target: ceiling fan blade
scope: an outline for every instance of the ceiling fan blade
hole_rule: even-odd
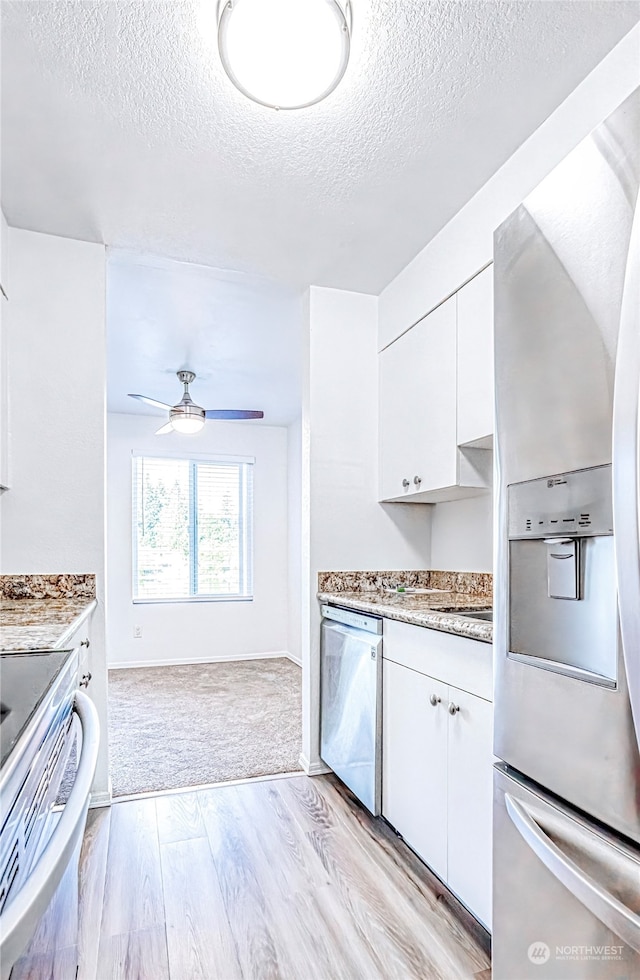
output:
[[[229,420],[252,419],[260,419],[264,417],[264,412],[260,411],[240,410],[206,410],[205,415],[206,419]]]
[[[168,434],[169,432],[174,431],[172,422],[168,422],[162,426],[156,431],[156,435]]]
[[[151,405],[155,407],[166,411],[170,410],[172,406],[168,405],[150,397],[139,394],[135,394],[129,393],[128,396],[139,400]]]

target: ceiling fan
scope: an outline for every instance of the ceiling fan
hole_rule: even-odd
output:
[[[189,395],[189,385],[195,380],[196,376],[194,372],[186,370],[177,371],[177,377],[184,386],[184,392],[180,401],[173,406],[161,402],[145,395],[129,393],[129,397],[137,399],[158,408],[169,412],[169,421],[156,431],[157,435],[165,434],[171,431],[176,431],[183,434],[194,434],[202,429],[206,419],[225,420],[252,419],[261,419],[265,414],[261,411],[220,409],[216,410],[206,410],[194,403]]]

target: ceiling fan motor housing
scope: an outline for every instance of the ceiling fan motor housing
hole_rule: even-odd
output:
[[[182,370],[177,372],[180,382],[184,384],[185,390],[182,398],[179,403],[171,408],[170,413],[170,419],[183,417],[192,418],[205,419],[205,410],[193,402],[188,391],[188,386],[196,377],[195,373],[187,370]]]
[[[205,410],[199,406],[195,405],[189,397],[188,402],[183,399],[180,403],[170,409],[170,419],[181,417],[200,418],[204,420],[205,418]]]

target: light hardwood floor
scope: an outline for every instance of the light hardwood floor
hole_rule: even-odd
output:
[[[115,803],[111,809],[90,811],[81,857],[79,883],[68,874],[28,951],[14,969],[11,980],[74,980],[77,960],[79,980],[361,980],[490,980],[487,936],[382,820],[374,820],[333,777],[298,776]],[[63,908],[80,891],[79,947],[71,946]]]

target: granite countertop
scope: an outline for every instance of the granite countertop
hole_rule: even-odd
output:
[[[47,650],[62,650],[69,639],[96,606],[96,600],[87,598],[73,599],[4,599],[0,600],[0,652],[31,652]]]
[[[472,619],[456,613],[456,609],[485,609],[492,604],[486,597],[448,592],[435,592],[424,595],[394,594],[383,592],[318,592],[318,600],[369,613],[405,623],[442,631],[485,642],[491,643],[493,638],[493,623]]]
[[[35,652],[49,650],[63,650],[73,634],[89,616],[96,606],[95,591],[95,575],[8,575],[0,576],[0,652]]]
[[[318,600],[410,624],[438,630],[489,643],[493,640],[493,623],[472,619],[457,611],[465,609],[486,609],[492,607],[492,575],[488,573],[439,571],[435,570],[358,571],[320,572],[318,576]],[[419,589],[418,594],[395,591],[399,586]]]

